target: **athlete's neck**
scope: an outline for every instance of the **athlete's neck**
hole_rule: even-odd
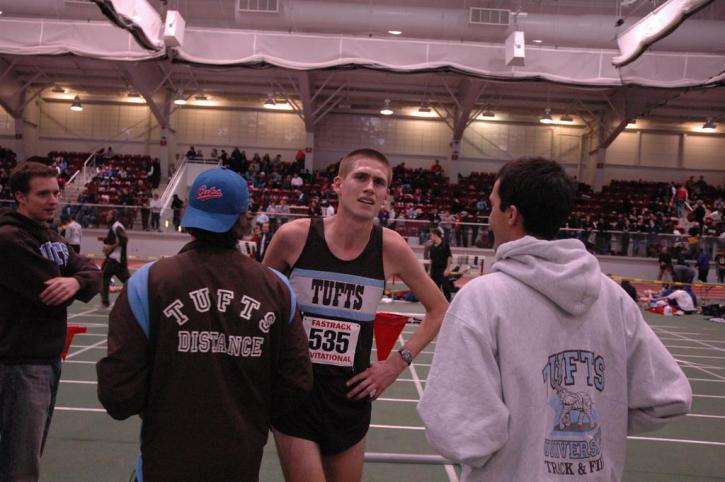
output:
[[[328,246],[335,255],[342,259],[354,258],[358,256],[369,242],[370,236],[373,226],[373,220],[357,220],[352,217],[348,216],[343,217],[338,214],[324,219],[324,223],[325,239]]]

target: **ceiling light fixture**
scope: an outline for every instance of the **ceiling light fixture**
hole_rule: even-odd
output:
[[[574,122],[574,118],[567,113],[564,114],[564,115],[560,117],[560,122],[563,123],[572,123]]]
[[[495,117],[495,112],[492,110],[490,105],[487,105],[482,112],[481,111],[480,117],[484,117],[491,118]]]
[[[58,93],[62,94],[66,92],[62,87],[58,86],[54,86],[52,90],[50,90],[54,93]]]
[[[379,112],[383,115],[391,115],[395,112],[392,109],[390,105],[390,99],[386,99],[385,98],[383,108]]]
[[[429,113],[432,111],[430,107],[425,102],[421,104],[422,105],[418,108],[418,112],[421,113]]]
[[[140,97],[140,94],[138,92],[134,91],[130,91],[127,93],[127,97],[132,98],[136,98]]]
[[[173,102],[177,105],[185,105],[187,104],[187,100],[183,95],[182,91],[179,91],[176,96]]]
[[[268,93],[266,99],[264,103],[264,108],[268,108],[269,109],[273,108],[276,104],[272,93]]]
[[[636,128],[637,126],[637,120],[635,119],[633,119],[629,121],[625,127],[626,128]]]
[[[531,41],[533,42],[532,43],[540,44],[543,43],[543,40],[539,39],[535,39]]]
[[[205,101],[209,99],[208,98],[206,95],[200,94],[195,96],[195,100],[201,101]]]
[[[702,131],[713,132],[717,129],[717,125],[713,118],[709,117],[703,125],[702,127]]]
[[[544,115],[540,118],[540,122],[544,124],[549,124],[553,123],[553,120],[551,114],[551,109],[546,107]]]
[[[77,95],[76,95],[69,109],[75,112],[79,112],[83,111],[83,108],[80,99],[81,98]]]
[[[396,30],[388,30],[388,33],[392,35],[401,35],[402,33],[402,31]]]

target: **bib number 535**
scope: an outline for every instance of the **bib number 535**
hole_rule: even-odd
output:
[[[334,351],[341,354],[345,353],[348,351],[350,344],[350,333],[346,332],[316,328],[311,328],[309,334],[309,348],[312,350],[316,350],[321,349],[327,352],[331,352]]]

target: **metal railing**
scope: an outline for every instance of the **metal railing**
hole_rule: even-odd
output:
[[[702,248],[713,260],[720,251],[725,250],[725,236],[700,236],[678,235],[666,233],[649,233],[618,231],[604,231],[573,229],[561,229],[558,235],[559,239],[570,238],[580,239],[594,254],[627,257],[657,257],[665,246],[674,257],[682,253],[686,259],[694,259]],[[430,230],[434,227],[441,227],[444,232],[444,238],[454,248],[472,248],[492,249],[494,241],[490,225],[486,223],[435,223],[425,220],[413,220],[397,218],[387,221],[384,226],[396,231],[413,244],[423,244],[430,238]],[[78,221],[85,227],[105,226],[104,215],[111,208],[119,210],[128,230],[143,229],[150,229],[151,212],[149,207],[122,205],[82,203],[62,203],[55,221],[60,223],[71,214],[75,214]],[[173,223],[173,211],[170,206],[170,200],[182,177],[183,162],[164,192],[164,202],[160,214],[161,231],[172,232],[178,230]],[[292,219],[306,217],[305,208],[298,206],[290,206],[292,213],[267,213],[273,231],[281,225]],[[0,200],[0,207],[12,207],[16,204],[11,200]],[[177,214],[182,216],[183,210]]]

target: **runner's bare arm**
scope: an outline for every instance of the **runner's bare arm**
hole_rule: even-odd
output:
[[[424,319],[414,332],[410,339],[406,341],[405,347],[415,356],[427,346],[437,335],[448,307],[448,303],[440,290],[426,273],[423,267],[405,240],[397,233],[391,230],[387,230],[391,240],[391,246],[385,245],[386,276],[398,276],[415,295],[418,300],[424,305],[426,312]],[[396,353],[397,359],[401,357]]]
[[[384,262],[386,278],[394,275],[400,277],[426,308],[426,315],[409,340],[405,343],[405,347],[415,356],[437,335],[448,305],[443,295],[425,272],[421,264],[405,240],[395,231],[384,229]],[[373,363],[370,368],[350,379],[347,384],[353,388],[348,394],[349,398],[360,399],[370,395],[371,389],[374,394],[371,398],[377,398],[399,375],[407,366],[395,349],[384,362]]]
[[[290,270],[301,254],[305,244],[310,224],[310,219],[299,219],[284,224],[276,231],[271,240],[263,259],[262,264],[268,266],[288,275]]]

